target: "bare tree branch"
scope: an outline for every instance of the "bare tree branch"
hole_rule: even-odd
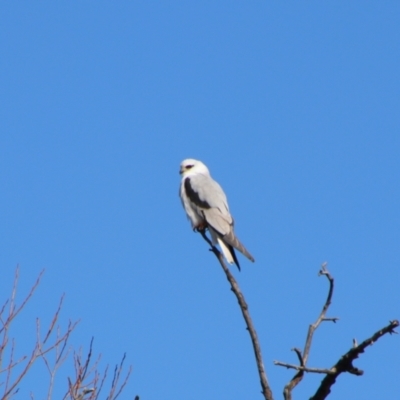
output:
[[[309,328],[303,353],[297,348],[293,349],[298,357],[300,365],[285,363],[278,361],[274,361],[275,365],[297,370],[296,374],[284,388],[284,396],[285,400],[291,400],[292,396],[291,392],[296,385],[302,380],[305,372],[325,374],[326,375],[317,391],[310,400],[323,400],[329,395],[331,386],[335,383],[336,379],[341,373],[346,372],[356,375],[362,375],[364,372],[354,367],[352,363],[366,348],[388,332],[390,334],[395,333],[394,329],[399,326],[399,322],[395,320],[359,345],[353,339],[353,346],[331,369],[315,368],[306,367],[306,363],[310,352],[314,332],[322,322],[328,321],[335,322],[339,319],[335,317],[325,317],[331,303],[334,287],[334,280],[326,268],[326,263],[324,263],[319,272],[319,276],[323,275],[326,276],[329,282],[329,289],[327,297],[321,312],[315,323],[310,325]]]
[[[2,389],[3,393],[0,397],[1,400],[10,400],[18,391],[18,386],[22,380],[26,375],[38,358],[43,358],[48,369],[50,368],[45,355],[60,347],[64,348],[71,333],[77,325],[77,322],[70,322],[65,333],[61,334],[59,330],[56,338],[53,343],[47,343],[52,333],[55,329],[59,314],[61,309],[63,296],[56,312],[54,315],[48,331],[43,340],[40,333],[40,319],[36,320],[36,342],[30,356],[24,356],[14,362],[15,342],[14,338],[11,339],[11,347],[8,358],[8,364],[2,368],[0,366],[0,372],[6,373],[6,378]],[[6,307],[2,307],[0,314],[0,333],[2,337],[0,349],[0,362],[4,361],[5,348],[10,342],[9,335],[11,323],[17,316],[25,306],[32,296],[39,284],[43,274],[43,270],[40,274],[38,278],[22,302],[20,306],[16,306],[16,295],[19,278],[19,267],[16,271],[11,295],[5,304],[8,304],[9,308],[8,314],[6,318],[1,317]],[[21,369],[17,377],[13,377],[13,372],[16,366],[23,363]],[[50,397],[52,386],[52,380],[50,386],[48,398]],[[55,369],[60,361],[58,359]]]
[[[234,278],[224,261],[223,256],[206,235],[205,230],[199,230],[203,238],[211,247],[210,251],[212,251],[218,260],[225,273],[228,280],[231,285],[231,289],[237,298],[241,310],[248,330],[250,335],[256,360],[256,362],[263,394],[265,400],[273,400],[273,395],[268,382],[262,358],[261,348],[258,339],[248,308],[248,306],[236,280]]]
[[[115,367],[114,376],[112,384],[112,387],[109,395],[106,400],[116,400],[119,396],[126,385],[130,375],[132,371],[132,367],[131,365],[126,376],[119,389],[118,388],[118,383],[122,372],[123,366],[126,357],[125,353],[120,363],[120,365]],[[117,393],[114,395],[115,391]]]
[[[358,358],[361,353],[363,353],[366,348],[374,343],[379,339],[386,334],[398,333],[393,330],[399,326],[399,320],[393,320],[385,327],[381,329],[360,344],[350,349],[347,353],[343,355],[337,363],[330,369],[330,373],[322,380],[321,384],[314,395],[310,400],[323,400],[329,395],[332,386],[335,382],[337,378],[341,373],[346,372],[356,375],[362,375],[363,371],[353,366],[353,361]]]
[[[4,350],[8,342],[8,333],[11,326],[11,323],[20,312],[23,309],[34,293],[39,284],[44,273],[44,270],[41,271],[36,281],[32,287],[30,291],[23,301],[19,307],[17,307],[15,302],[17,289],[19,278],[19,266],[17,266],[14,279],[12,291],[10,298],[5,302],[0,311],[0,334],[2,334],[2,338],[0,346],[0,369],[2,369],[3,358]],[[8,316],[3,320],[3,314],[7,305],[9,305],[9,309]]]
[[[61,337],[57,338],[55,342],[47,348],[43,348],[43,343],[38,339],[32,352],[31,355],[22,371],[10,386],[7,379],[6,384],[3,397],[0,399],[9,399],[12,395],[13,390],[16,388],[21,381],[38,358],[43,356],[47,353],[52,351],[63,342],[68,340],[69,336],[76,326],[78,321],[73,323],[69,323],[67,330]],[[12,366],[12,359],[9,365],[9,372],[11,372]]]
[[[296,348],[291,350],[295,351],[300,363],[299,366],[278,361],[274,361],[274,365],[282,366],[288,368],[295,369],[298,371],[289,382],[285,385],[283,393],[285,400],[292,400],[292,390],[300,383],[304,376],[304,372],[323,373],[327,373],[328,369],[312,368],[305,367],[309,356],[313,337],[315,331],[322,322],[329,321],[335,322],[339,319],[335,317],[331,318],[325,317],[331,303],[334,287],[334,279],[326,268],[327,263],[323,263],[318,275],[326,276],[329,282],[329,288],[327,297],[322,309],[315,323],[311,324],[309,327],[303,352]]]
[[[333,372],[332,371],[328,369],[312,368],[282,362],[278,361],[274,361],[274,364],[278,366],[282,366],[287,368],[288,369],[294,369],[298,371],[310,372],[313,373],[330,374]]]
[[[331,303],[334,287],[334,279],[326,268],[327,263],[323,263],[319,272],[318,276],[326,276],[329,282],[329,288],[328,295],[322,310],[316,322],[310,325],[309,328],[305,346],[304,348],[303,355],[304,365],[306,365],[308,358],[314,333],[321,323],[325,321],[329,321],[336,322],[339,318],[326,318],[325,316]]]
[[[93,337],[90,343],[89,351],[84,362],[82,356],[82,350],[74,354],[75,372],[75,378],[73,382],[69,377],[68,380],[69,388],[62,400],[70,399],[73,400],[97,400],[99,397],[105,382],[108,372],[109,366],[107,365],[103,374],[101,374],[98,369],[98,365],[101,357],[99,355],[92,365],[93,345]],[[120,364],[115,367],[110,389],[105,400],[116,400],[125,387],[132,372],[132,367],[131,365],[121,384],[119,383],[123,370],[126,355],[124,354],[120,363]]]
[[[64,363],[70,352],[70,351],[66,349],[70,334],[75,327],[79,321],[75,322],[75,326],[74,327],[70,320],[67,330],[67,334],[63,336],[59,327],[57,329],[56,337],[54,347],[45,351],[41,350],[45,343],[50,337],[55,328],[55,324],[57,320],[63,303],[64,295],[60,299],[59,307],[54,315],[48,331],[45,338],[41,343],[40,338],[40,322],[38,318],[37,323],[37,333],[39,348],[42,352],[40,354],[50,375],[50,379],[47,397],[47,400],[51,400],[55,379],[56,374],[61,365]],[[53,365],[51,365],[47,357],[47,353],[54,350],[55,354],[55,360]]]
[[[10,336],[10,326],[12,322],[29,301],[40,282],[43,270],[20,306],[16,306],[16,296],[19,277],[19,268],[17,268],[10,297],[0,309],[0,374],[4,372],[5,378],[0,383],[1,392],[0,400],[11,400],[18,391],[18,387],[28,372],[39,358],[42,359],[50,376],[50,380],[46,399],[51,400],[57,371],[69,355],[70,351],[67,346],[70,335],[75,328],[79,321],[69,322],[66,330],[62,331],[58,325],[59,318],[64,299],[63,294],[57,308],[53,315],[45,335],[41,334],[41,322],[39,318],[36,319],[36,339],[33,350],[30,355],[15,359],[16,347],[14,338]],[[107,376],[108,366],[106,366],[104,374],[100,374],[97,368],[101,357],[92,362],[93,337],[87,356],[83,359],[81,350],[74,354],[75,380],[68,379],[69,389],[63,399],[80,400],[94,400],[98,398]],[[110,390],[107,396],[107,400],[116,400],[125,387],[132,371],[131,365],[126,375],[122,376],[126,354],[115,368]],[[2,368],[1,363],[7,358],[7,364]],[[34,400],[34,395],[31,391],[30,398]],[[15,366],[20,366],[17,373]],[[51,354],[55,359],[50,361]]]

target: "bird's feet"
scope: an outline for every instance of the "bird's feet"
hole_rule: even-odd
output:
[[[205,232],[205,231],[207,227],[206,223],[203,222],[199,224],[193,228],[193,231],[198,232]]]

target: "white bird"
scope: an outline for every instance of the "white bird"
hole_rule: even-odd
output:
[[[191,222],[193,230],[199,231],[208,228],[212,238],[213,245],[218,243],[227,261],[231,264],[235,263],[240,271],[240,267],[235,253],[234,248],[241,252],[250,260],[254,263],[254,259],[251,255],[235,236],[233,227],[234,221],[229,211],[226,195],[219,184],[213,180],[207,167],[200,161],[193,159],[185,159],[180,166],[180,173],[182,177],[179,194],[188,218]]]

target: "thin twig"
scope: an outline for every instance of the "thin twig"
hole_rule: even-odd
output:
[[[324,400],[329,395],[332,386],[335,382],[337,378],[341,373],[346,372],[356,375],[362,375],[363,371],[353,366],[353,361],[369,346],[386,334],[398,333],[393,330],[399,326],[399,320],[393,320],[385,327],[381,329],[357,346],[352,348],[345,354],[339,360],[330,370],[332,373],[328,374],[322,381],[314,396],[309,400]]]
[[[294,369],[298,371],[301,371],[313,373],[327,374],[331,374],[333,373],[331,370],[327,369],[313,368],[301,366],[293,364],[286,363],[278,361],[274,361],[275,366],[276,365],[285,367],[289,369]]]
[[[81,374],[81,381],[83,381],[86,377],[92,356],[93,350],[93,345],[94,337],[92,337],[90,342],[89,351],[83,368]]]
[[[69,387],[67,393],[64,395],[63,400],[69,398],[72,400],[94,400],[98,399],[105,382],[108,374],[109,366],[106,366],[104,373],[100,374],[98,370],[98,366],[101,356],[100,354],[94,361],[92,361],[93,351],[93,337],[90,343],[89,351],[84,362],[82,355],[82,348],[78,352],[74,354],[75,374],[75,378],[74,382],[68,377],[68,385]],[[105,400],[116,400],[125,387],[132,372],[132,368],[131,365],[122,383],[119,384],[123,370],[124,363],[126,359],[126,355],[124,354],[120,363],[115,368],[110,390]]]
[[[12,293],[10,300],[10,309],[9,316],[5,322],[5,326],[9,328],[10,323],[16,317],[33,295],[40,282],[42,277],[44,273],[44,270],[41,271],[36,281],[32,287],[30,291],[21,304],[17,309],[15,303],[16,291],[17,287],[19,278],[19,267],[17,267],[13,286]],[[0,332],[4,329],[0,329]]]
[[[115,400],[118,398],[122,391],[125,387],[128,382],[130,376],[132,372],[133,368],[134,367],[130,366],[127,374],[124,380],[121,385],[119,390],[115,396],[114,399]]]
[[[100,355],[91,368],[90,363],[92,358],[93,348],[93,344],[94,338],[92,337],[89,348],[89,351],[86,357],[84,364],[82,366],[82,347],[79,352],[74,354],[74,364],[76,377],[75,379],[75,383],[72,384],[71,380],[68,377],[69,385],[69,390],[64,397],[64,399],[68,396],[68,392],[72,399],[78,399],[80,395],[82,398],[87,394],[91,393],[90,399],[94,396],[95,390],[87,390],[87,386],[92,384],[92,381],[84,384],[85,378],[93,372],[94,376],[93,381],[97,381],[98,379],[97,366],[100,359]],[[86,390],[85,394],[82,395],[85,390]]]
[[[237,298],[241,310],[248,330],[250,335],[256,360],[256,362],[263,394],[265,400],[273,400],[273,396],[267,378],[262,358],[261,348],[258,339],[248,308],[247,304],[238,284],[225,263],[222,255],[206,235],[205,230],[199,230],[203,238],[210,246],[212,251],[218,260],[225,273],[228,280],[231,285],[231,289]]]
[[[294,351],[296,354],[299,360],[301,368],[302,367],[306,366],[305,365],[303,357],[300,349],[296,348],[293,348],[292,351]]]
[[[100,383],[100,385],[97,391],[96,395],[95,400],[98,400],[100,393],[103,387],[108,374],[109,365],[107,365],[104,372],[103,377]]]
[[[12,365],[10,362],[8,366],[1,370],[0,369],[0,374],[1,374],[9,370],[14,368],[19,364],[26,360],[27,356],[25,355],[18,360],[12,363]],[[0,385],[0,387],[3,383],[3,381]]]
[[[118,388],[118,382],[120,378],[120,376],[122,372],[123,366],[126,356],[126,354],[124,354],[119,366],[115,367],[114,377],[112,383],[112,385],[109,396],[106,398],[112,400],[116,400],[119,396],[126,385],[130,375],[132,371],[132,367],[131,365],[126,376],[124,380],[119,389]],[[114,395],[115,391],[117,393]]]
[[[318,276],[326,276],[329,282],[329,290],[328,295],[322,310],[317,320],[314,324],[311,324],[309,328],[305,346],[304,348],[303,355],[304,364],[308,363],[307,362],[313,337],[315,331],[323,321],[331,321],[336,322],[339,318],[326,318],[325,316],[328,309],[331,303],[334,287],[334,279],[326,268],[327,263],[323,263],[321,267]]]
[[[54,315],[50,325],[47,333],[44,339],[43,340],[43,344],[45,344],[50,336],[54,329],[54,327],[58,319],[63,303],[65,296],[65,294],[62,294],[58,307]]]
[[[7,372],[5,384],[5,393],[6,391],[7,393],[10,382],[12,370],[12,367],[10,366],[15,366],[14,360],[15,342],[14,337],[12,340],[10,355],[9,368],[8,366]]]
[[[49,351],[49,349],[43,350],[43,346],[47,341],[49,339],[55,328],[55,324],[58,318],[62,306],[64,295],[62,295],[58,308],[55,313],[52,320],[50,327],[43,341],[40,340],[40,334],[39,330],[40,326],[39,320],[38,318],[37,331],[40,355],[45,364],[50,376],[47,398],[49,400],[52,398],[52,394],[54,386],[55,378],[57,371],[67,358],[69,353],[68,349],[63,357],[69,338],[70,334],[74,328],[70,320],[66,334],[62,335],[59,327],[57,327],[57,332],[56,336],[55,343],[50,349],[55,351],[55,361],[53,366],[51,366],[47,358],[47,354]],[[74,324],[76,324],[80,321],[78,321]]]
[[[25,306],[28,301],[30,300],[39,284],[44,273],[44,270],[41,271],[36,281],[23,301],[21,305],[18,308],[15,303],[17,288],[19,280],[19,266],[17,266],[15,273],[14,279],[13,286],[10,298],[6,301],[0,312],[1,317],[7,304],[9,307],[8,317],[4,320],[1,318],[2,326],[0,326],[0,334],[2,334],[2,338],[0,346],[0,368],[2,370],[4,349],[5,349],[8,342],[8,335],[11,325],[11,323]]]
[[[15,389],[22,379],[27,373],[28,371],[39,357],[42,357],[49,352],[52,351],[64,341],[67,340],[72,331],[73,331],[78,323],[78,321],[74,322],[75,323],[70,322],[68,326],[67,330],[64,335],[57,339],[54,344],[50,345],[47,349],[42,349],[42,344],[39,338],[36,344],[31,355],[24,368],[20,374],[8,389],[6,385],[5,392],[2,398],[6,399],[10,396],[11,392]]]

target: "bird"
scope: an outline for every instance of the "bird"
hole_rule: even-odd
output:
[[[226,195],[221,187],[211,176],[209,170],[205,164],[201,161],[189,158],[182,161],[180,165],[181,184],[180,185],[179,195],[184,209],[194,231],[204,231],[207,227],[211,235],[213,245],[219,245],[224,256],[228,263],[236,265],[240,271],[240,265],[235,253],[235,248],[239,251],[251,261],[255,261],[253,257],[235,235],[234,230],[234,219],[230,213]]]

